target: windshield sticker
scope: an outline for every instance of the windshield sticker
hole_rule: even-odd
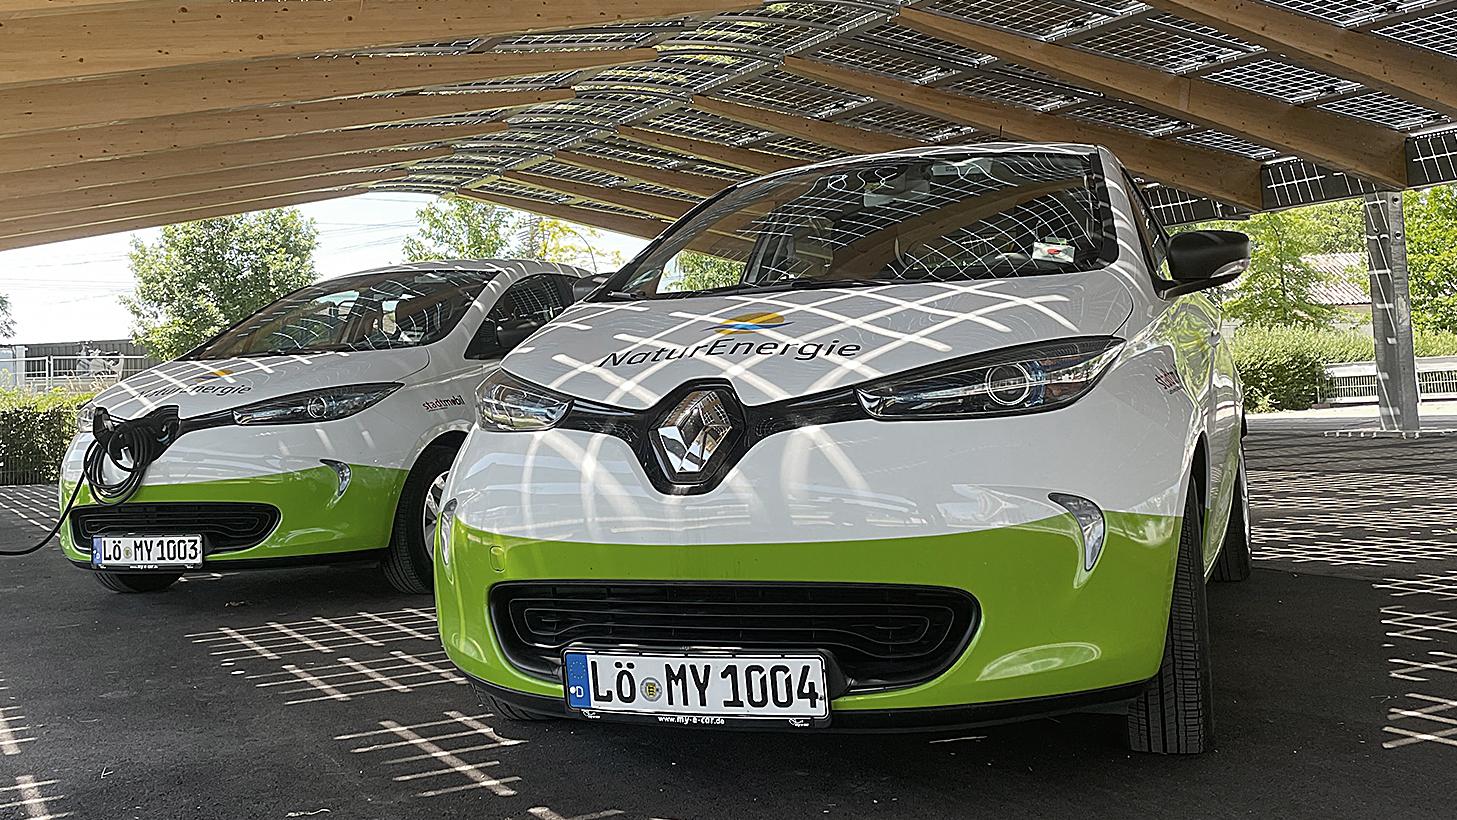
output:
[[[1033,242],[1033,259],[1052,261],[1065,264],[1071,264],[1075,262],[1075,247],[1069,244],[1054,242]]]
[[[852,358],[861,352],[862,346],[858,344],[841,344],[837,339],[824,343],[731,341],[721,338],[708,343],[674,349],[666,347],[647,350],[626,351],[608,354],[597,366],[605,368],[640,365],[687,358],[770,356],[787,356],[800,361],[834,357]]]

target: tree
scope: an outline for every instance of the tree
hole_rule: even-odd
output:
[[[1457,190],[1450,185],[1422,191],[1408,192],[1404,197],[1404,210],[1413,325],[1426,329],[1457,332]]]
[[[452,197],[430,203],[416,213],[421,226],[416,234],[406,239],[402,250],[408,261],[483,258],[523,258],[577,265],[595,270],[600,263],[619,264],[619,253],[596,248],[605,241],[600,233],[589,228],[578,229],[565,221],[526,214],[516,210],[462,197]]]
[[[403,245],[404,256],[409,261],[423,261],[443,259],[498,258],[509,255],[517,213],[510,209],[462,197],[437,199],[415,213],[420,226],[416,234],[406,239]]]
[[[15,333],[15,325],[11,313],[11,307],[8,297],[0,293],[0,341],[9,339]]]
[[[1279,212],[1258,214],[1243,223],[1211,223],[1197,227],[1220,228],[1242,231],[1249,235],[1252,243],[1251,267],[1221,299],[1226,316],[1245,324],[1262,327],[1293,326],[1316,328],[1330,328],[1340,309],[1316,301],[1315,288],[1326,280],[1324,275],[1305,260],[1307,256],[1330,252],[1327,242],[1333,234],[1338,235],[1343,231],[1333,229],[1329,214],[1317,209],[1306,208]]]
[[[736,285],[742,280],[746,263],[695,251],[683,251],[678,254],[674,261],[681,277],[677,289],[688,291],[706,290]]]
[[[316,280],[313,258],[318,234],[313,222],[295,209],[278,209],[166,226],[155,245],[133,240],[129,258],[137,283],[134,295],[122,299],[134,319],[134,340],[159,359],[174,358],[283,295]]]

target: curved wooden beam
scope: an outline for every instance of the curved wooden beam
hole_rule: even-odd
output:
[[[697,174],[669,170],[570,151],[559,151],[554,155],[557,161],[585,169],[598,171],[642,183],[651,184],[703,198],[712,197],[733,183]]]
[[[186,194],[158,199],[99,207],[64,213],[43,215],[0,223],[0,241],[32,234],[86,226],[101,226],[144,218],[157,217],[167,223],[170,215],[199,209],[246,203],[288,195],[362,186],[407,177],[406,171],[356,171],[268,183],[243,187]]]
[[[695,108],[742,123],[795,137],[855,154],[880,153],[918,147],[925,143],[892,135],[810,118],[806,116],[792,115],[697,95],[692,102]]]
[[[653,48],[570,52],[487,53],[423,58],[394,56],[360,57],[288,58],[128,73],[109,77],[0,88],[0,135],[45,131],[292,102],[304,102],[379,93],[389,93],[517,76],[553,73],[652,61],[659,55]]]
[[[294,160],[463,140],[505,130],[505,124],[491,123],[471,126],[443,126],[376,129],[295,136],[245,143],[235,151],[212,146],[72,165],[0,174],[0,200],[46,195],[88,188],[278,163]]]
[[[634,141],[758,174],[765,174],[805,165],[810,161],[688,137],[678,136],[643,128],[622,126],[616,129],[616,133]]]
[[[177,213],[142,217],[132,220],[71,228],[32,234],[10,239],[0,239],[0,250],[6,250],[101,235],[124,232],[158,226],[291,206],[356,195],[365,192],[360,189],[342,189],[290,195],[275,198],[242,203],[235,203]]]
[[[0,199],[0,231],[6,221],[48,214],[70,213],[84,210],[257,185],[351,171],[399,166],[423,160],[448,157],[454,152],[450,147],[423,150],[374,152],[314,158],[225,170],[59,192],[40,196]]]
[[[1391,187],[1406,186],[1405,134],[1316,108],[1298,107],[1268,96],[1245,91],[1224,84],[1169,72],[908,7],[895,20],[900,25],[923,34],[995,56],[1173,116],[1242,137]]]
[[[1344,28],[1265,3],[1248,0],[1144,0],[1152,7],[1255,43],[1311,67],[1370,86],[1457,118],[1457,59],[1359,30]]]
[[[141,120],[114,126],[101,126],[0,138],[0,173],[216,145],[235,144],[262,139],[374,125],[387,125],[431,118],[489,111],[570,99],[575,95],[569,90],[462,93],[359,98]]]
[[[971,125],[993,133],[1002,133],[1036,141],[1081,143],[1105,146],[1114,152],[1128,167],[1159,181],[1222,201],[1259,211],[1263,206],[1260,163],[1235,155],[1166,140],[1158,140],[1123,130],[1039,112],[1034,110],[917,85],[796,57],[785,59],[785,70],[931,115]]]
[[[367,3],[324,0],[270,0],[266,2],[232,2],[228,0],[195,0],[186,3],[140,2],[64,13],[0,20],[0,85],[54,80],[160,68],[274,57],[365,50],[418,43],[741,10],[761,5],[737,0],[524,0],[506,3],[471,0],[371,0]]]

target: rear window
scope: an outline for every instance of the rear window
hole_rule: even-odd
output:
[[[487,271],[397,271],[338,278],[306,287],[280,299],[191,352],[189,359],[212,359],[294,353],[340,352],[405,348],[431,344],[453,331],[494,273]]]

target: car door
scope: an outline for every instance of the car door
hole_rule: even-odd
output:
[[[1170,306],[1169,327],[1179,376],[1196,405],[1206,433],[1208,482],[1203,500],[1206,506],[1204,555],[1206,570],[1217,555],[1233,498],[1235,467],[1231,462],[1231,452],[1238,453],[1237,383],[1234,374],[1232,353],[1222,331],[1222,310],[1204,292],[1177,297]],[[1129,189],[1138,193],[1131,197],[1139,230],[1144,242],[1147,261],[1154,276],[1166,278],[1167,234],[1132,181],[1128,180]]]

